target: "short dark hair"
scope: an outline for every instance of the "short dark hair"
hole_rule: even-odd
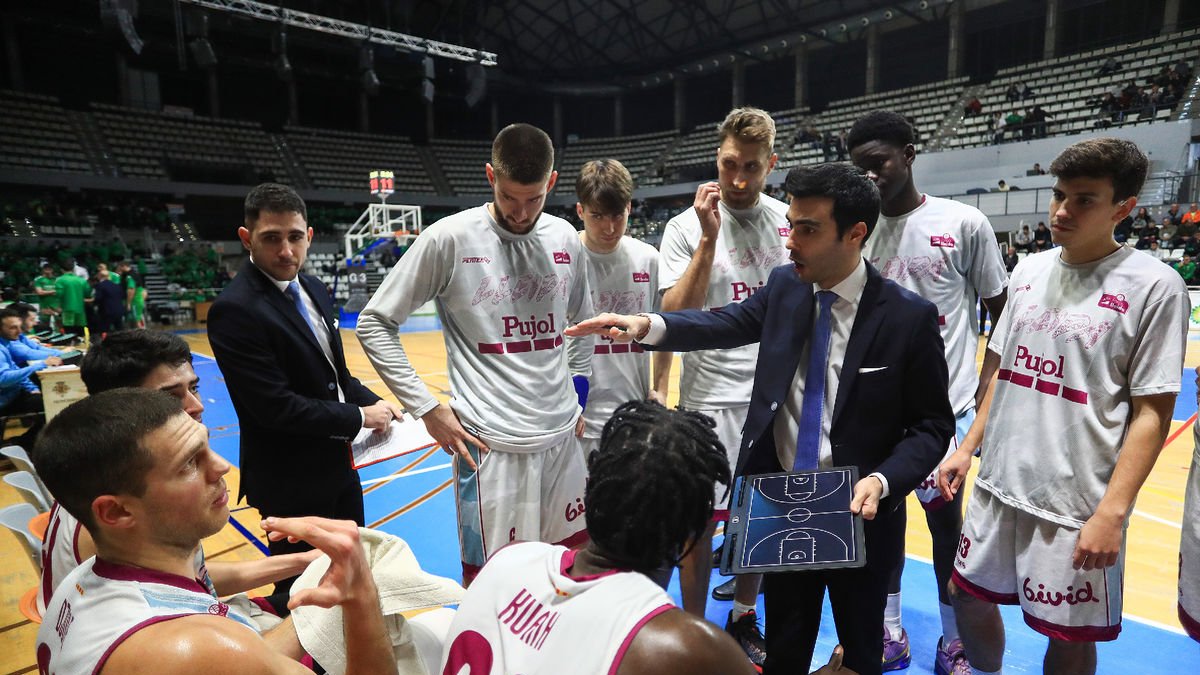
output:
[[[847,135],[846,141],[847,149],[852,150],[862,144],[873,141],[884,142],[901,148],[914,143],[915,136],[911,124],[903,115],[892,111],[877,110],[868,113],[857,120],[853,125]]]
[[[836,223],[838,236],[842,238],[858,221],[865,223],[867,232],[864,243],[874,230],[880,209],[880,196],[877,186],[859,168],[839,163],[826,163],[813,166],[796,167],[789,171],[784,183],[784,190],[794,198],[815,197],[832,198],[832,214]]]
[[[93,536],[97,535],[91,504],[98,497],[104,495],[123,495],[142,496],[146,489],[146,474],[154,466],[154,460],[144,442],[145,437],[162,426],[174,416],[184,414],[177,398],[162,392],[137,388],[121,388],[86,397],[64,409],[47,424],[36,442],[32,458],[41,479],[63,507],[86,527]]]
[[[491,161],[494,172],[499,176],[523,185],[539,184],[547,181],[553,169],[554,159],[554,148],[550,138],[543,130],[528,124],[518,123],[507,126],[498,133],[493,143]]]
[[[620,161],[613,159],[592,160],[584,164],[577,179],[575,189],[578,200],[586,208],[592,207],[607,215],[621,213],[631,204],[633,189],[633,179],[627,168]]]
[[[1138,195],[1146,179],[1150,162],[1147,157],[1132,141],[1109,137],[1080,141],[1066,148],[1050,164],[1050,174],[1065,180],[1080,178],[1108,178],[1113,185],[1115,203]]]
[[[24,302],[14,302],[7,308],[17,312],[19,316],[23,319],[30,313],[35,313],[39,310],[32,305]]]
[[[89,349],[80,363],[80,375],[89,393],[93,395],[104,391],[125,387],[138,387],[153,370],[163,364],[176,367],[184,363],[192,363],[192,354],[187,343],[174,333],[144,329],[134,329],[111,333],[103,341]]]
[[[14,318],[23,319],[23,313],[19,312],[11,306],[0,309],[0,321],[9,318]]]
[[[676,563],[685,555],[691,543],[707,528],[713,514],[715,484],[730,485],[731,475],[725,450],[714,430],[714,420],[697,412],[668,409],[652,401],[630,401],[618,407],[604,427],[599,448],[588,456],[589,479],[585,491],[585,517],[591,541],[607,556],[623,567],[645,573]]]
[[[253,188],[247,195],[244,204],[244,223],[247,229],[253,229],[263,211],[274,213],[298,213],[307,223],[307,212],[305,203],[295,190],[286,185],[275,183],[263,183]]]

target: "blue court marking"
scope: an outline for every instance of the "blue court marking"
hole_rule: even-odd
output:
[[[1154,672],[1200,672],[1200,646],[1182,634],[1126,619],[1119,640],[1098,645],[1100,675]],[[457,580],[461,575],[452,484],[418,505],[382,525],[378,528],[407,540],[425,571]],[[909,557],[903,575],[903,623],[910,636],[913,662],[906,672],[915,675],[932,674],[936,642],[941,633],[935,578],[930,563]],[[239,425],[216,362],[196,353],[193,365],[200,379],[205,423],[211,431],[211,446],[228,461],[237,465]],[[364,499],[368,524],[409,505],[451,478],[450,468],[415,475],[399,477],[369,492]],[[1026,626],[1017,607],[1002,607],[1007,636],[1004,668],[1007,673],[1040,673],[1047,639]],[[814,655],[813,669],[824,663],[837,642],[832,613],[826,602]],[[1184,421],[1196,411],[1194,373],[1189,368],[1182,374],[1182,388],[1173,418]],[[422,456],[423,451],[367,467],[359,472],[364,481],[390,475]],[[708,600],[707,619],[723,627],[733,603]],[[413,467],[414,471],[447,463],[447,455],[438,450]],[[668,591],[677,604],[681,603],[677,574],[672,580]],[[761,595],[757,606],[760,621],[766,617]],[[726,580],[713,570],[711,587]],[[1174,616],[1173,598],[1167,611]]]
[[[442,330],[442,324],[438,315],[413,315],[408,318],[405,323],[399,326],[399,332],[425,332]],[[341,311],[339,318],[339,327],[345,329],[355,329],[357,324],[358,313],[352,313]]]

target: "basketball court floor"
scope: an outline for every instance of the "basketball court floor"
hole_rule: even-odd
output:
[[[1200,364],[1200,334],[1189,341],[1186,370],[1167,445],[1140,495],[1129,528],[1125,588],[1125,622],[1120,639],[1099,645],[1099,673],[1111,674],[1163,672],[1200,673],[1200,646],[1185,636],[1176,617],[1178,552],[1185,484],[1194,446],[1190,426],[1196,419],[1196,389],[1190,368]],[[362,470],[367,524],[406,539],[427,571],[455,579],[460,575],[449,456],[436,447],[383,462]],[[908,673],[931,673],[940,628],[929,538],[920,506],[910,496],[903,603],[904,624],[911,638],[913,661]],[[0,673],[36,672],[33,655],[37,625],[24,618],[18,610],[18,597],[37,582],[37,573],[18,540],[6,530],[0,534]],[[191,344],[213,448],[237,467],[239,425],[203,327],[177,331]],[[436,317],[414,317],[401,339],[420,376],[441,400],[449,399],[444,346]],[[238,560],[262,557],[258,513],[242,503],[232,513],[240,526],[229,525],[204,543],[209,559]],[[1018,608],[1003,608],[1008,635],[1004,668],[1010,673],[1039,673],[1046,639],[1025,626]],[[394,400],[367,360],[352,330],[343,328],[342,336],[351,373],[381,395]],[[827,604],[815,658],[822,663],[837,642]],[[722,626],[732,603],[709,600],[707,617]],[[21,496],[0,482],[0,506],[17,502]],[[232,495],[236,497],[238,474],[236,467],[227,478]],[[678,359],[672,379],[671,404],[677,399]],[[677,579],[669,590],[679,602]],[[723,579],[714,570],[713,586]]]

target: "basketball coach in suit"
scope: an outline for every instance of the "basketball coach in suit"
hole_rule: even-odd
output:
[[[906,517],[903,499],[937,466],[954,430],[954,415],[948,399],[948,373],[934,305],[887,280],[862,258],[861,250],[879,215],[879,194],[870,178],[845,165],[828,164],[794,169],[787,176],[789,238],[786,245],[792,263],[775,269],[764,286],[748,299],[712,312],[693,310],[638,316],[600,315],[566,331],[569,336],[600,332],[621,341],[636,339],[648,347],[674,351],[734,347],[760,341],[753,393],[741,443],[736,475],[855,465],[860,473],[850,508],[865,518],[865,568],[766,574],[765,583],[767,657],[763,673],[788,674],[808,672],[818,631],[824,594],[828,590],[846,667],[862,674],[881,672],[881,633],[888,575],[903,553]]]
[[[289,517],[311,515],[364,522],[362,492],[357,472],[351,466],[348,442],[363,428],[384,429],[402,410],[377,396],[349,374],[332,306],[324,285],[318,278],[300,273],[313,233],[306,223],[306,205],[295,191],[284,185],[268,183],[255,187],[245,199],[244,224],[237,232],[250,257],[211,307],[208,317],[209,339],[240,422],[240,493],[265,516]],[[291,552],[311,547],[282,541],[269,543],[273,553]]]

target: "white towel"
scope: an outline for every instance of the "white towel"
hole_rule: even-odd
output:
[[[424,572],[406,542],[398,537],[375,530],[360,528],[360,539],[379,593],[380,604],[390,636],[400,675],[426,675],[437,670],[439,663],[425,664],[413,639],[412,629],[401,612],[459,603],[465,591],[457,582]],[[292,616],[298,638],[306,651],[331,675],[344,675],[346,667],[345,645],[341,607],[325,608],[302,606],[293,611]],[[329,566],[329,556],[323,555],[312,562],[292,586],[292,593],[317,586]]]

